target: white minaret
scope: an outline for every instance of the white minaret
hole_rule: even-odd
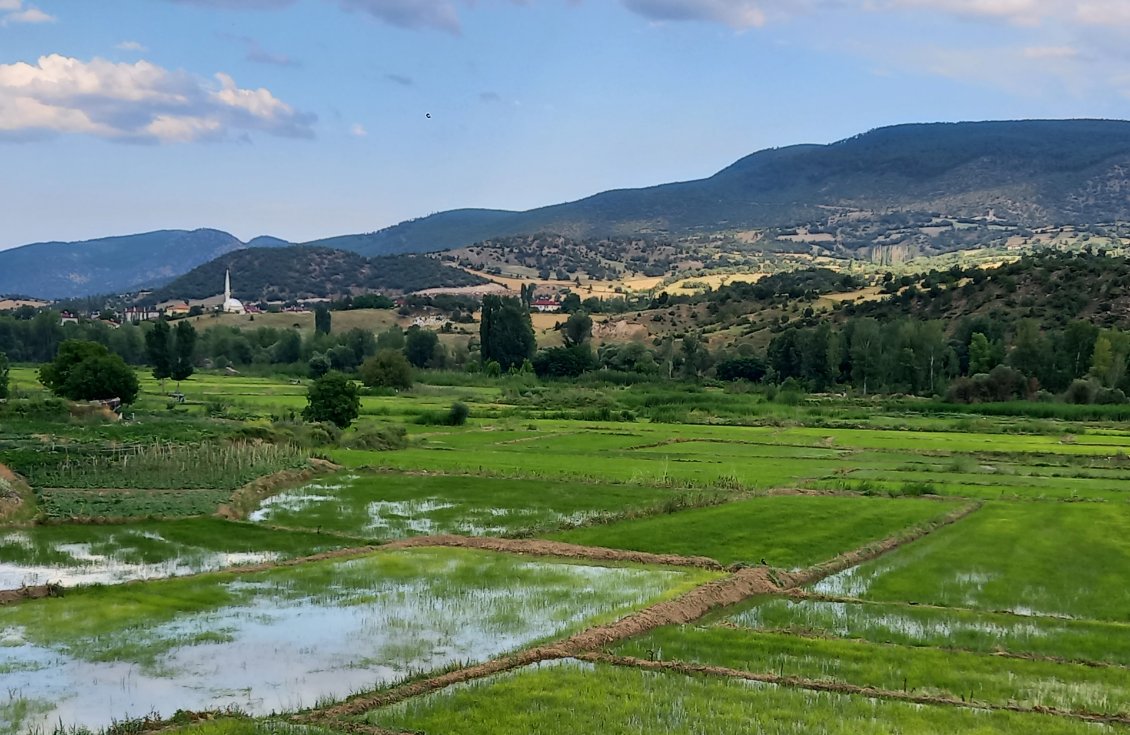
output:
[[[227,269],[225,275],[225,280],[224,303],[227,304],[231,299],[230,274],[230,269]]]

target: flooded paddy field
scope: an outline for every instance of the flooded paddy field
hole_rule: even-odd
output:
[[[248,524],[203,518],[188,520],[107,525],[50,525],[0,529],[0,590],[47,584],[69,587],[92,584],[115,584],[129,581],[187,575],[241,565],[265,563],[315,554],[350,545],[349,540],[307,532],[273,532]]]
[[[297,709],[456,663],[479,661],[615,617],[686,590],[715,576],[699,570],[587,565],[458,549],[412,549],[237,575],[216,574],[137,585],[75,590],[62,599],[39,600],[0,610],[0,687],[25,708],[21,720],[3,723],[9,731],[22,731],[59,722],[95,728],[153,712],[168,716],[178,709],[204,710],[233,705],[256,716]]]
[[[535,483],[525,480],[463,476],[434,476],[353,471],[314,481],[268,498],[249,517],[249,521],[283,527],[329,530],[378,541],[417,535],[455,534],[505,536],[578,524],[626,513],[655,512],[665,505],[725,498],[725,491],[689,492],[646,487],[547,480]]]

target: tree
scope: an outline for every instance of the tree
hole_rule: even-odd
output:
[[[193,326],[188,320],[183,320],[178,323],[174,333],[174,345],[170,375],[175,380],[180,381],[186,379],[194,373],[194,353],[197,335]]]
[[[540,351],[534,358],[532,363],[534,371],[538,377],[576,377],[589,370],[597,368],[597,363],[588,346],[583,344],[566,347],[555,347]]]
[[[405,338],[404,333],[399,325],[393,324],[385,331],[376,336],[376,346],[378,350],[389,349],[402,350],[405,345]]]
[[[584,344],[591,340],[593,323],[591,318],[585,311],[577,311],[569,315],[562,328],[565,346],[569,347]]]
[[[6,353],[0,352],[0,400],[8,398],[10,390],[9,363]]]
[[[315,332],[322,334],[329,334],[331,330],[331,312],[324,305],[316,307],[314,316],[315,322]]]
[[[139,391],[139,383],[133,371],[119,356],[110,354],[106,347],[95,342],[76,340],[66,340],[61,344],[54,360],[40,368],[38,380],[55,394],[73,400],[100,400],[116,398],[127,404],[135,401]]]
[[[419,368],[427,367],[434,357],[439,341],[438,336],[432,331],[423,329],[418,326],[411,326],[404,335],[404,353],[409,363],[413,366]]]
[[[411,366],[408,360],[400,350],[384,349],[366,360],[360,367],[360,376],[364,385],[371,387],[385,387],[399,389],[410,389],[413,383]]]
[[[307,394],[308,404],[301,414],[306,421],[317,422],[327,421],[341,428],[346,428],[356,419],[360,412],[360,393],[357,386],[340,372],[330,372],[314,381],[310,386]]]
[[[716,365],[716,375],[719,380],[729,381],[746,380],[752,382],[760,382],[766,374],[767,366],[764,360],[755,356],[747,356],[728,359],[720,362]]]
[[[971,335],[969,345],[969,375],[986,374],[994,367],[992,348],[986,335],[980,332],[976,332]]]
[[[171,345],[171,329],[166,319],[160,319],[145,336],[146,353],[149,364],[153,366],[153,375],[155,379],[162,380],[171,377],[174,358]]]
[[[483,298],[482,314],[480,327],[481,359],[486,363],[493,361],[498,362],[502,370],[508,370],[521,364],[533,355],[536,344],[531,320],[528,312],[516,298],[488,295]]]

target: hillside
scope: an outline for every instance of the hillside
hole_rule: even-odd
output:
[[[190,231],[169,230],[75,242],[44,242],[0,251],[0,294],[16,294],[51,299],[73,298],[94,294],[116,293],[167,282],[201,264],[249,245],[227,233],[209,228]],[[288,244],[276,238],[261,237],[251,241],[262,247],[278,247]]]
[[[222,291],[226,270],[231,270],[234,297],[246,301],[283,301],[312,298],[333,298],[370,291],[409,292],[427,288],[464,286],[485,283],[484,279],[422,255],[399,255],[368,259],[353,252],[306,246],[292,246],[283,248],[249,248],[229,253],[197,267],[151,294],[145,301],[158,302],[174,299],[200,299],[214,296]]]
[[[506,235],[553,232],[577,239],[622,235],[655,234],[671,237],[748,229],[808,226],[833,232],[840,228],[893,219],[893,225],[916,219],[926,224],[936,215],[1033,227],[1072,223],[1084,224],[1130,220],[1130,173],[1130,121],[1070,120],[901,125],[883,128],[828,145],[801,145],[755,152],[706,179],[645,188],[608,191],[578,201],[521,212],[453,210],[410,221],[368,235],[330,241],[366,254],[451,249]],[[850,248],[866,244],[849,236]]]

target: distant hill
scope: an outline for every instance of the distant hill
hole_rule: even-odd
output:
[[[959,218],[990,218],[1027,227],[1130,221],[1130,122],[1097,120],[1033,121],[915,124],[882,128],[828,145],[801,145],[761,151],[744,158],[707,179],[644,188],[608,191],[578,201],[521,212],[489,210],[455,210],[413,220],[371,234],[320,241],[367,254],[428,251],[464,247],[485,239],[550,231],[575,239],[651,233],[671,237],[735,230],[813,225],[832,228],[841,222],[883,218],[893,214],[940,215]]]
[[[76,242],[54,242],[38,243],[0,251],[0,293],[11,293],[50,299],[74,298],[94,294],[118,293],[163,283],[219,256],[249,246],[228,233],[210,229],[199,229],[194,231],[170,230]],[[259,246],[278,247],[288,245],[285,241],[269,237],[259,237],[252,241]]]
[[[197,267],[154,292],[145,301],[158,302],[174,299],[201,299],[221,294],[226,270],[231,270],[234,297],[246,301],[283,301],[312,298],[333,298],[367,292],[408,292],[427,288],[475,285],[487,282],[482,278],[423,255],[397,255],[369,259],[352,252],[319,247],[293,246],[281,248],[248,248],[229,253]]]

